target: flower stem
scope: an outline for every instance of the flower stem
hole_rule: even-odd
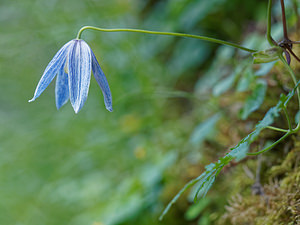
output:
[[[282,62],[286,68],[289,72],[293,81],[296,86],[297,84],[297,80],[295,75],[293,71],[286,61],[282,55],[279,56],[279,57]],[[299,111],[300,109],[300,94],[299,87],[297,87],[297,94],[299,105]]]
[[[269,0],[268,4],[267,15],[267,39],[269,43],[271,46],[275,46],[277,45],[273,38],[272,39],[271,32],[271,18],[272,4],[272,0]]]
[[[287,111],[286,106],[283,107],[284,114],[285,112],[286,119],[288,123],[289,131],[292,131],[292,126],[291,125],[290,118]]]
[[[288,130],[279,128],[271,126],[267,126],[266,128],[273,130],[282,132],[286,133],[290,131]]]
[[[155,31],[136,29],[129,29],[125,28],[111,29],[100,28],[91,26],[83,26],[79,31],[77,35],[77,39],[80,39],[81,35],[84,30],[90,29],[98,31],[107,32],[129,32],[142,33],[160,35],[175,36],[191,38],[199,39],[205,41],[226,45],[243,50],[252,53],[257,51],[252,49],[251,49],[229,42],[213,38],[203,36],[188,34],[183,33],[165,32]]]
[[[286,105],[284,105],[283,108],[285,114],[288,122],[289,128],[289,130],[288,131],[283,129],[270,126],[267,127],[267,128],[279,131],[286,132],[282,137],[269,146],[262,150],[258,152],[252,153],[247,153],[247,155],[258,155],[263,153],[271,149],[279,143],[285,139],[290,135],[294,133],[297,133],[300,129],[300,123],[297,124],[296,128],[292,129],[291,123],[286,109]],[[297,80],[295,75],[293,71],[286,61],[282,55],[279,56],[280,59],[283,63],[286,68],[289,72],[295,85],[297,85]],[[297,95],[299,103],[299,111],[300,109],[300,94],[299,87],[297,87]]]
[[[285,13],[285,9],[284,0],[280,0],[281,4],[282,16],[282,21],[283,27],[284,39],[289,40],[287,30],[286,17]]]
[[[270,150],[271,149],[279,143],[286,138],[292,133],[294,132],[290,131],[284,135],[279,139],[275,142],[269,146],[258,152],[252,153],[247,153],[247,155],[258,155]]]
[[[292,44],[300,44],[300,41],[291,41]]]

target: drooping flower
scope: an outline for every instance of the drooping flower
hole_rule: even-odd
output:
[[[101,89],[104,96],[104,102],[107,110],[112,112],[112,99],[110,89],[106,78],[93,52],[86,42],[80,39],[75,39],[70,41],[61,48],[47,66],[35,90],[34,97],[28,102],[31,102],[38,98],[51,82],[57,74],[55,92],[57,110],[58,109],[63,106],[69,99],[75,112],[78,113],[83,106],[87,98],[89,89],[91,72],[92,71],[97,82]]]

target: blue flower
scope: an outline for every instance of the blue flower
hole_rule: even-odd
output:
[[[104,96],[104,102],[107,110],[112,112],[112,99],[110,89],[106,78],[92,50],[85,41],[78,39],[74,39],[63,46],[55,55],[46,68],[36,88],[33,98],[28,102],[31,102],[38,98],[51,82],[57,74],[55,91],[56,103],[57,109],[61,108],[69,99],[75,112],[78,113],[83,106],[87,98],[90,84],[91,70],[92,70],[95,78],[101,89]]]

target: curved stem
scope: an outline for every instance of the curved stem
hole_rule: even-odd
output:
[[[279,55],[280,60],[281,60],[286,68],[289,72],[295,85],[297,85],[297,80],[295,75],[293,71],[286,61],[282,55]],[[300,109],[300,94],[299,87],[297,87],[297,94],[299,105],[299,111]]]
[[[291,134],[298,132],[300,129],[300,123],[298,123],[295,129],[292,129],[291,127],[291,123],[287,112],[285,104],[283,108],[288,121],[289,127],[289,131],[285,133],[282,137],[272,144],[264,149],[258,152],[252,153],[247,153],[247,155],[258,155],[263,153],[271,149],[279,143],[285,139]],[[286,61],[282,55],[279,56],[280,59],[283,63],[286,68],[289,72],[295,85],[297,85],[297,80],[295,75],[293,71]],[[299,103],[299,110],[300,108],[300,96],[299,87],[297,87],[297,95]],[[267,128],[271,129],[285,132],[286,131],[282,129],[269,126]]]
[[[300,44],[300,41],[291,41],[292,44]]]
[[[284,112],[288,123],[289,131],[292,131],[292,128],[290,120],[286,107],[284,105],[283,110]]]
[[[90,29],[98,31],[107,32],[131,32],[140,33],[153,34],[160,35],[175,36],[191,38],[199,39],[205,41],[221,44],[226,45],[240,49],[251,53],[256,52],[256,50],[251,49],[229,42],[213,38],[203,36],[188,34],[182,33],[166,32],[152,31],[148,30],[132,29],[123,28],[113,29],[109,29],[101,28],[90,26],[85,26],[80,29],[77,35],[77,39],[80,39],[81,35],[84,30]]]
[[[279,143],[286,138],[292,133],[294,132],[291,131],[289,132],[284,135],[279,139],[275,142],[269,146],[258,152],[252,153],[247,153],[247,155],[258,155],[270,150],[271,149]]]
[[[300,61],[300,60],[298,56],[294,53],[290,47],[287,47],[287,49],[293,56],[299,63]]]
[[[286,17],[285,13],[285,9],[284,0],[280,0],[281,4],[282,16],[282,20],[283,28],[284,38],[285,40],[289,40],[287,30]]]
[[[277,45],[273,38],[272,39],[271,32],[271,18],[272,4],[272,0],[269,0],[268,4],[267,17],[267,39],[269,43],[271,46],[275,46]]]
[[[299,131],[300,127],[300,123],[298,123],[295,129],[291,130],[294,132],[292,133],[297,133]]]
[[[279,128],[271,126],[267,126],[266,128],[273,130],[282,132],[286,133],[290,131],[288,130]]]

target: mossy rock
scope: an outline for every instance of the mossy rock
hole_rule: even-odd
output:
[[[300,157],[300,147],[298,142],[294,140],[295,147],[290,151],[279,165],[274,165],[262,173],[271,180],[262,187],[263,192],[259,195],[248,194],[244,191],[244,195],[235,195],[226,207],[226,213],[222,216],[218,222],[218,224],[249,225],[295,225],[300,224],[300,165],[299,161]]]

